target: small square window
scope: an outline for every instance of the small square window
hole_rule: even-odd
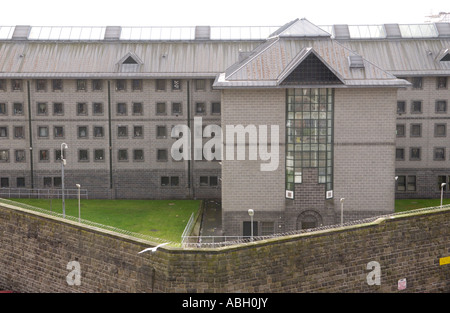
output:
[[[441,188],[443,191],[447,191],[448,190],[447,181],[447,176],[443,175],[445,176],[438,176],[438,181],[437,188],[438,186],[437,190],[441,191]],[[443,187],[442,186],[442,184],[446,184]]]
[[[118,137],[121,138],[127,138],[128,136],[128,130],[127,126],[118,126]]]
[[[221,114],[221,103],[219,102],[213,102],[211,105],[211,114]]]
[[[1,126],[0,129],[0,138],[8,138],[8,127],[6,126]]]
[[[157,126],[157,138],[166,138],[167,136],[167,130],[166,126]]]
[[[412,113],[422,113],[422,101],[412,101],[411,112]]]
[[[19,103],[17,102],[13,104],[13,114],[16,115],[23,115],[23,103]]]
[[[103,104],[103,103],[102,103],[97,102],[93,103],[93,114],[96,115],[102,115],[104,113]]]
[[[142,91],[142,85],[143,87],[142,80],[140,79],[133,79],[132,82],[132,90],[135,91]]]
[[[133,150],[133,157],[134,161],[143,161],[144,159],[144,151],[141,149],[137,149]]]
[[[158,115],[162,115],[166,114],[166,103],[164,102],[160,102],[156,103],[156,114]]]
[[[63,138],[64,136],[64,128],[61,126],[55,126],[54,129],[54,138]]]
[[[95,149],[94,152],[94,160],[97,161],[104,161],[105,156],[105,152],[104,149]]]
[[[206,110],[205,103],[201,102],[197,102],[199,103],[196,103],[195,109],[195,113],[198,114],[205,114],[206,112]]]
[[[161,186],[169,186],[170,182],[170,178],[167,176],[162,176],[161,179]]]
[[[0,115],[6,115],[7,113],[7,107],[6,103],[0,103]]]
[[[172,103],[172,114],[176,115],[181,114],[182,114],[182,107],[181,103],[177,102],[173,102],[175,103]]]
[[[57,102],[59,103],[53,103],[53,114],[56,115],[63,115],[64,111],[63,107],[63,103]]]
[[[132,106],[133,114],[134,115],[143,115],[143,107],[142,103],[138,102],[134,102],[136,103],[133,103],[133,108]]]
[[[88,127],[86,126],[79,126],[78,129],[78,138],[88,138]]]
[[[40,115],[46,115],[48,112],[47,107],[47,103],[42,102],[38,102],[40,103],[37,103],[37,114]]]
[[[77,103],[77,115],[86,115],[88,114],[87,103]]]
[[[94,133],[94,137],[96,138],[100,138],[104,137],[104,128],[101,126],[95,126],[93,129]]]
[[[404,137],[405,135],[405,125],[403,124],[397,124],[396,127],[396,136],[399,137]]]
[[[443,100],[437,100],[435,103],[435,109],[436,113],[446,113],[447,111],[447,101]]]
[[[53,91],[62,91],[63,89],[63,80],[61,79],[53,79],[52,82],[52,87]]]
[[[117,115],[127,115],[127,107],[126,103],[117,103]]]
[[[0,150],[0,162],[9,162],[9,150]]]
[[[158,149],[157,152],[157,160],[160,161],[167,161],[168,159],[167,149]]]
[[[412,147],[414,148],[410,148],[410,160],[412,161],[416,161],[421,159],[421,149],[417,147]]]
[[[23,177],[17,177],[16,180],[16,184],[17,188],[24,188],[25,186],[25,178]]]
[[[171,176],[170,179],[170,185],[173,186],[179,186],[179,177],[177,176]]]
[[[128,150],[124,149],[119,149],[118,152],[118,160],[121,161],[127,161],[128,159]]]
[[[172,80],[172,90],[175,91],[180,91],[181,89],[181,80]]]
[[[0,187],[3,188],[9,188],[9,178],[5,177],[2,177],[0,180]]]
[[[156,90],[159,91],[165,91],[166,89],[166,80],[162,79],[157,79],[156,82]]]
[[[423,83],[423,78],[421,77],[413,77],[412,80],[412,85],[413,89],[422,89]]]
[[[78,79],[76,82],[76,90],[79,91],[86,91],[87,89],[87,81],[84,79]]]
[[[206,81],[202,79],[199,79],[195,80],[195,87],[196,91],[205,91],[206,89]]]
[[[25,138],[25,134],[24,127],[22,126],[15,126],[14,129],[14,138],[18,139],[22,139]]]
[[[53,152],[56,152],[54,153],[55,157],[55,161],[61,161],[61,150],[59,149],[57,149]]]
[[[397,114],[402,114],[406,113],[406,102],[404,101],[397,101]]]
[[[53,183],[52,177],[45,177],[44,176],[43,181],[44,188],[50,188],[52,187],[52,183]]]
[[[408,176],[407,179],[407,191],[416,191],[416,176]]]
[[[88,152],[88,150],[86,149],[80,149],[78,152],[78,160],[81,162],[85,162],[89,161]]]
[[[447,77],[437,77],[437,89],[447,89]]]
[[[444,161],[445,159],[445,148],[441,147],[437,147],[439,148],[434,148],[434,160],[437,161]]]
[[[423,125],[419,124],[411,124],[410,132],[410,136],[413,137],[421,137],[421,126]]]
[[[126,89],[126,80],[122,79],[118,79],[117,81],[116,79],[116,91],[125,91]]]
[[[49,161],[49,157],[50,155],[49,150],[39,150],[39,160],[42,161]]]
[[[200,176],[199,183],[200,181],[200,186],[208,186],[209,184],[209,180],[208,176]]]
[[[6,91],[6,80],[4,79],[0,79],[0,91]]]
[[[36,82],[36,90],[39,91],[46,91],[46,85],[47,81],[44,79],[38,79]]]
[[[15,161],[18,163],[25,162],[25,156],[26,158],[25,150],[16,150],[15,153]]]
[[[446,124],[435,124],[435,128],[434,133],[435,137],[446,137]]]
[[[134,126],[133,129],[133,137],[136,138],[143,138],[143,126]]]
[[[13,91],[21,91],[22,89],[22,80],[20,79],[13,79],[11,82],[11,86]]]
[[[209,182],[210,186],[218,186],[218,177],[216,176],[210,176],[209,178]]]
[[[99,79],[96,79],[92,80],[92,89],[95,91],[101,91],[103,88],[103,81]]]
[[[48,136],[48,127],[46,126],[39,126],[38,129],[38,136],[42,138],[47,138]]]
[[[61,187],[62,185],[62,181],[61,177],[53,177],[53,186],[56,187]]]

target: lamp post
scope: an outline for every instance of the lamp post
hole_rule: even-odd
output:
[[[80,215],[81,217],[80,210],[80,190],[81,186],[80,184],[76,184],[76,186],[78,189],[78,203],[79,219],[79,223],[81,220]]]
[[[442,183],[441,186],[441,198],[440,205],[441,209],[443,205],[443,192],[444,188],[446,185],[446,183]]]
[[[66,164],[66,160],[64,157],[64,149],[68,149],[68,145],[66,143],[62,143],[61,146],[61,164],[62,182],[62,202],[63,214],[63,218],[65,218],[65,201],[64,188],[65,190],[64,181],[64,168]]]
[[[249,209],[248,212],[249,215],[251,219],[251,241],[253,241],[253,219],[254,211],[253,209]]]
[[[341,227],[343,224],[343,209],[345,198],[340,198],[341,208]]]

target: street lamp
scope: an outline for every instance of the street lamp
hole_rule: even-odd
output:
[[[443,203],[443,192],[444,188],[446,185],[446,183],[442,183],[441,186],[441,200],[440,205],[442,209]]]
[[[63,218],[65,218],[65,205],[64,188],[65,190],[64,181],[64,167],[66,164],[66,160],[64,157],[64,149],[68,149],[68,145],[66,143],[62,143],[61,146],[61,163],[62,181],[62,200],[63,214]]]
[[[343,209],[345,198],[340,198],[341,208],[341,227],[343,224]]]
[[[253,219],[254,211],[253,209],[249,209],[248,212],[249,215],[251,219],[251,241],[253,241]]]
[[[79,223],[81,219],[80,218],[81,214],[80,213],[80,190],[81,186],[80,184],[76,184],[76,186],[78,189],[78,203],[79,219]]]

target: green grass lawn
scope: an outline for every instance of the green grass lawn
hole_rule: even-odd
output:
[[[82,219],[117,228],[158,238],[175,242],[180,242],[181,236],[192,213],[197,213],[200,207],[201,200],[85,200],[81,199],[81,219]],[[24,203],[58,213],[62,213],[62,203],[61,199],[10,199],[19,202]],[[65,211],[67,216],[73,216],[78,218],[78,199],[66,199],[65,204]]]
[[[395,212],[401,212],[422,208],[433,207],[440,206],[440,199],[397,199],[395,202]],[[450,204],[450,199],[443,199],[443,205]]]

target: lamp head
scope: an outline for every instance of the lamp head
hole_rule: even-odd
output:
[[[249,209],[248,212],[249,216],[253,216],[254,214],[254,210],[253,209]]]

